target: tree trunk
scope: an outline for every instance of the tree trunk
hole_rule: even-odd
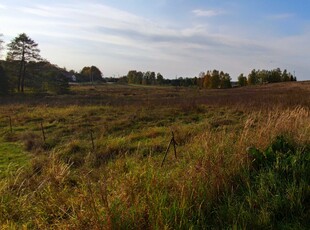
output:
[[[24,62],[23,69],[23,70],[21,82],[21,91],[23,94],[24,90],[24,82],[26,69],[26,65]]]
[[[23,41],[22,55],[21,64],[20,70],[19,83],[19,92],[22,92],[23,94],[24,90],[24,83],[25,67],[25,42]]]
[[[23,68],[23,59],[20,63],[20,66],[18,80],[18,87],[17,88],[19,93],[21,90],[21,83]]]

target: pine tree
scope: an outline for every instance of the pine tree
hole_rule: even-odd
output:
[[[22,33],[13,39],[8,45],[8,49],[7,60],[10,61],[17,61],[19,62],[19,66],[18,83],[17,88],[18,92],[24,92],[24,83],[26,71],[26,65],[31,61],[37,61],[41,60],[41,58],[39,54],[40,50],[38,48],[38,44],[35,42],[24,33]]]

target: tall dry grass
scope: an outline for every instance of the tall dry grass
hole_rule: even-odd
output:
[[[83,229],[90,226],[94,229],[135,228],[179,228],[204,227],[220,222],[212,211],[215,205],[228,193],[238,189],[237,177],[248,162],[247,147],[253,146],[263,149],[269,145],[271,140],[280,135],[287,135],[299,143],[309,143],[310,125],[309,109],[300,107],[292,109],[266,111],[248,114],[241,123],[241,128],[234,130],[224,126],[212,129],[208,120],[202,122],[206,128],[192,136],[178,148],[179,155],[177,160],[173,160],[171,153],[163,168],[160,167],[161,155],[140,158],[138,153],[126,156],[121,155],[100,168],[86,168],[76,169],[60,160],[61,154],[56,152],[41,160],[41,170],[21,173],[13,179],[9,178],[1,182],[0,192],[1,196],[1,223],[3,228],[13,228],[26,227],[30,228]]]
[[[310,125],[309,120],[310,122],[309,108],[299,106],[291,109],[282,109],[276,108],[270,111],[266,112],[252,113],[247,119],[245,123],[244,127],[240,136],[240,143],[248,143],[248,145],[253,145],[258,146],[262,148],[266,147],[276,136],[281,135],[286,135],[300,143],[303,143],[309,140]]]

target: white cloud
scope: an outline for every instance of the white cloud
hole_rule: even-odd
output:
[[[193,14],[198,17],[210,17],[217,16],[221,14],[222,14],[222,12],[218,10],[206,10],[196,9],[192,11]]]

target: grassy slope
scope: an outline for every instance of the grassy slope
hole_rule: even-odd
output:
[[[73,95],[44,98],[29,97],[21,98],[7,98],[3,101],[2,112],[3,118],[10,113],[13,121],[14,135],[5,135],[6,142],[1,145],[24,146],[24,150],[34,154],[30,168],[23,170],[16,178],[8,176],[1,183],[0,222],[6,227],[28,226],[30,228],[62,228],[83,229],[90,226],[97,228],[167,228],[246,227],[305,227],[309,206],[309,179],[307,173],[302,184],[276,187],[276,193],[272,189],[274,177],[278,177],[272,167],[258,175],[252,175],[252,160],[246,150],[250,145],[265,150],[280,135],[284,135],[299,146],[296,151],[306,154],[303,149],[309,144],[310,129],[309,125],[310,87],[309,83],[290,83],[226,90],[202,90],[181,88],[121,86],[81,87],[77,86],[73,87]],[[286,213],[281,211],[283,201],[290,204],[285,195],[276,198],[284,193],[292,197],[291,202],[299,201],[299,209],[291,209],[301,217],[293,216],[286,222],[274,217],[275,213],[286,218],[291,212]],[[171,137],[171,129],[176,133],[178,160],[174,159],[171,151],[162,169],[160,165],[164,152]],[[42,120],[47,140],[43,143],[40,126]],[[90,130],[92,130],[96,149],[92,149]],[[1,127],[5,127],[5,117],[0,122]],[[302,167],[309,167],[306,162]]]
[[[9,173],[11,173],[17,169],[25,165],[27,165],[27,161],[30,159],[24,151],[22,146],[18,144],[5,142],[1,142],[3,143],[0,143],[0,178],[5,176]]]

